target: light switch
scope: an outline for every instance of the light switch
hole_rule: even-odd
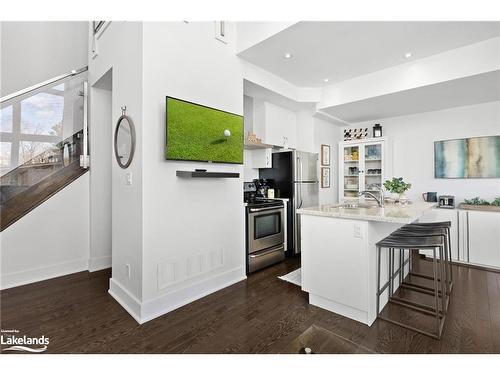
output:
[[[126,175],[126,185],[132,185],[132,172],[127,172]]]

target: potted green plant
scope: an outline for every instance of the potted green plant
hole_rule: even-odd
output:
[[[406,183],[404,182],[402,177],[395,177],[391,179],[393,180],[386,180],[383,184],[386,190],[397,196],[396,201],[400,202],[400,201],[404,199],[404,193],[412,187],[411,183]]]

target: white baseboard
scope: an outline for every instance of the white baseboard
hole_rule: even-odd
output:
[[[184,288],[170,292],[159,297],[146,301],[142,305],[142,310],[141,319],[142,323],[149,321],[205,296],[236,283],[246,279],[245,271],[243,267],[238,267],[216,275]]]
[[[97,257],[92,257],[89,259],[88,268],[89,272],[93,272],[108,268],[111,268],[112,262],[112,258],[110,254],[109,256]]]
[[[87,257],[83,259],[80,259],[39,268],[10,273],[1,273],[0,289],[2,290],[45,280],[70,274],[87,270],[89,265]]]
[[[107,292],[141,325],[144,321],[141,320],[141,304],[139,300],[134,296],[122,285],[116,280],[112,278],[110,280],[110,288]]]
[[[369,322],[368,313],[364,311],[321,297],[310,293],[309,296],[309,303],[313,305],[330,311],[343,316],[370,326],[374,322]]]

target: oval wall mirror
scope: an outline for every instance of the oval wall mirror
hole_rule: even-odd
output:
[[[114,139],[114,147],[115,155],[118,165],[122,168],[127,168],[131,163],[134,155],[136,138],[135,140],[135,130],[134,125],[132,120],[129,116],[125,115],[125,108],[122,108],[122,116],[118,119],[115,130]]]

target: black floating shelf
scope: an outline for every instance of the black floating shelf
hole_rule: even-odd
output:
[[[177,177],[186,178],[239,178],[240,174],[238,173],[226,172],[213,172],[191,171],[185,171],[177,170],[176,173]]]

